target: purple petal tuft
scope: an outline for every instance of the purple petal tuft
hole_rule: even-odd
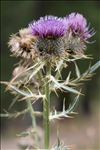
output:
[[[30,24],[29,25],[29,26],[32,30],[32,34],[36,36],[39,36],[40,38],[55,37],[53,38],[60,37],[61,37],[65,34],[66,30],[66,25],[63,19],[61,18],[60,18],[53,16],[44,16],[46,17],[42,17],[37,21]]]
[[[80,36],[80,38],[83,38],[81,39],[86,40],[94,35],[96,33],[92,30],[94,29],[89,30],[89,26],[87,26],[87,20],[83,17],[84,16],[78,13],[71,13],[70,15],[66,17],[66,22],[65,20],[66,23],[67,31],[70,31],[71,30],[73,34]]]

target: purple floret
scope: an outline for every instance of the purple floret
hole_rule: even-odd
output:
[[[45,38],[52,37],[56,38],[61,37],[66,33],[66,25],[63,19],[61,18],[60,18],[53,16],[44,16],[46,17],[42,17],[37,21],[30,24],[29,25],[29,26],[32,30],[32,34],[36,36],[39,36],[41,38]]]
[[[73,34],[80,36],[80,38],[83,38],[81,39],[86,40],[94,35],[96,33],[92,30],[94,29],[89,30],[89,26],[87,24],[87,20],[83,17],[84,16],[78,13],[71,13],[70,15],[66,17],[66,22],[65,20],[66,23],[67,31],[72,31]]]

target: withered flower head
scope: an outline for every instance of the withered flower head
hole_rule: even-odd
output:
[[[28,28],[23,29],[19,30],[19,32],[15,34],[13,34],[10,38],[9,44],[8,42],[10,49],[11,47],[11,53],[12,51],[13,55],[17,57],[20,56],[27,59],[34,58],[36,55],[36,51],[34,50],[36,50],[35,46],[36,48],[36,41],[37,41],[36,37],[31,34],[31,30]]]

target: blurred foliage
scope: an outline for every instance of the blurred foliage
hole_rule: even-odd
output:
[[[100,39],[99,35],[100,29],[100,18],[99,16],[100,12],[99,5],[100,7],[100,2],[98,1],[66,1],[24,1],[26,0],[20,1],[11,1],[7,0],[9,1],[1,1],[1,51],[1,80],[10,80],[12,75],[12,71],[14,67],[14,64],[19,60],[12,57],[10,57],[10,52],[8,48],[7,43],[9,39],[9,37],[12,33],[16,33],[19,29],[26,27],[33,19],[37,19],[41,16],[48,15],[67,16],[66,15],[71,13],[72,12],[77,12],[82,13],[87,19],[89,24],[90,21],[90,26],[95,28],[94,29],[96,30],[96,35],[90,40],[92,41],[96,40],[97,41],[93,44],[88,45],[88,49],[87,54],[92,54],[94,59],[92,60],[92,64],[98,60],[100,55]],[[90,99],[95,95],[94,99],[98,99],[99,87],[99,72],[98,70],[95,76],[94,76],[92,81],[86,84],[85,89],[86,97],[85,95],[84,99]],[[8,107],[10,104],[12,100],[12,96],[8,93],[6,92],[5,94],[3,85],[1,89],[1,93],[2,111],[4,107],[4,109],[8,109]],[[87,62],[89,65],[89,61],[82,61],[78,63],[80,67],[82,72],[87,68]],[[19,104],[15,107],[19,109],[20,109],[21,106]],[[66,73],[65,70],[64,73]]]

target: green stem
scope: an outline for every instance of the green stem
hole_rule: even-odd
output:
[[[49,120],[50,108],[50,91],[48,79],[47,77],[45,80],[45,94],[46,98],[44,100],[43,110],[44,112],[43,111],[44,123],[44,139],[45,149],[49,149],[50,139],[50,124]],[[50,65],[47,65],[46,75],[49,75],[51,73],[51,69]]]
[[[34,110],[32,104],[30,100],[27,100],[27,103],[30,114],[32,122],[32,128],[35,129],[36,129],[36,119],[34,115]],[[37,133],[35,133],[34,138],[35,136],[35,140],[36,146],[38,144],[38,140]]]

